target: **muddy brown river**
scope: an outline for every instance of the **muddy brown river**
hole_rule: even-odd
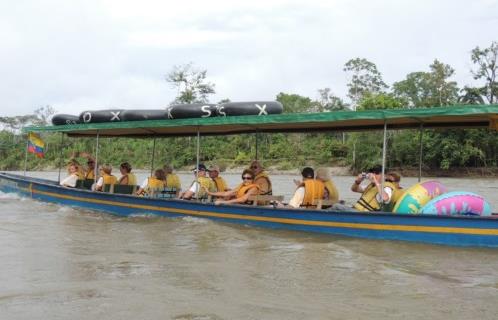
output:
[[[392,241],[369,240],[257,228],[223,223],[197,218],[165,218],[150,216],[123,218],[91,211],[38,202],[11,194],[0,193],[0,319],[153,319],[200,320],[223,319],[498,319],[498,249],[461,248]],[[498,211],[498,179],[440,179],[451,191],[462,190],[472,191],[482,195],[491,203],[494,212]],[[353,177],[335,177],[342,199],[352,202],[358,196],[348,191]],[[292,192],[292,176],[274,176],[274,188],[289,197]],[[240,180],[239,175],[226,175],[231,186]],[[57,173],[38,173],[29,175],[57,178]],[[401,182],[406,188],[417,180],[408,177]],[[191,174],[181,174],[184,186],[191,178]]]

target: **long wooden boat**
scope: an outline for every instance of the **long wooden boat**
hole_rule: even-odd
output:
[[[55,181],[33,178],[0,172],[0,191],[13,192],[38,200],[102,211],[124,216],[140,214],[152,214],[171,217],[184,216],[193,216],[255,226],[314,232],[354,237],[411,241],[458,246],[498,247],[498,217],[460,216],[404,215],[389,213],[373,213],[339,212],[320,210],[279,208],[237,205],[220,205],[173,199],[158,199],[115,194],[62,187]],[[422,123],[425,128],[457,127],[498,129],[498,105],[485,106],[458,106],[442,108],[407,110],[392,110],[357,112],[342,112],[311,114],[289,114],[260,117],[256,116],[198,119],[166,120],[156,120],[135,122],[87,124],[26,128],[26,131],[63,132],[71,136],[140,136],[147,137],[210,134],[229,134],[245,132],[319,131],[370,130],[380,128],[418,128]]]

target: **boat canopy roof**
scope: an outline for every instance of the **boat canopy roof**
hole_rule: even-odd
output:
[[[23,132],[62,132],[75,137],[94,136],[98,133],[101,137],[146,137],[169,136],[193,136],[198,132],[202,135],[218,135],[263,132],[357,131],[383,129],[385,123],[389,129],[400,129],[419,128],[422,124],[423,128],[490,128],[498,131],[498,105],[460,105],[434,108],[402,109],[355,111],[344,111],[313,113],[295,113],[259,116],[239,116],[200,118],[153,120],[139,121],[95,123],[36,127],[24,127]]]

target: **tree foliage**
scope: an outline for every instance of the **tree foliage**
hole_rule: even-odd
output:
[[[166,81],[170,83],[173,87],[177,89],[177,96],[173,103],[208,103],[208,96],[215,93],[215,86],[212,82],[207,82],[206,78],[207,74],[207,70],[201,70],[194,67],[193,63],[189,63],[184,65],[174,66],[172,71],[165,76]]]
[[[348,96],[352,101],[355,106],[366,93],[377,93],[381,92],[388,87],[383,80],[381,74],[378,70],[375,64],[363,58],[356,58],[347,61],[343,69],[344,71],[351,74],[351,81],[347,84],[348,88]]]
[[[497,81],[498,61],[498,42],[493,41],[490,47],[481,49],[478,46],[471,51],[471,58],[472,62],[477,65],[477,69],[471,71],[475,80],[484,80],[485,84],[480,89],[480,93],[487,99],[488,103],[492,104],[496,102],[498,97],[498,85]]]

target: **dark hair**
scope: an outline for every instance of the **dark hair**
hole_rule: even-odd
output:
[[[303,169],[301,173],[304,178],[309,178],[313,179],[314,177],[314,170],[310,167],[307,167],[303,168]]]
[[[132,168],[130,164],[127,162],[122,163],[120,164],[120,168],[126,169],[126,170],[128,173],[131,172]]]
[[[250,169],[244,169],[241,176],[243,179],[244,175],[249,174],[254,180],[255,175],[253,171]]]
[[[376,165],[374,166],[368,170],[369,173],[380,174],[381,174],[382,170],[382,165]]]
[[[156,171],[155,169],[154,176],[159,180],[165,180],[166,178],[166,177],[165,173],[163,169],[157,169]]]

